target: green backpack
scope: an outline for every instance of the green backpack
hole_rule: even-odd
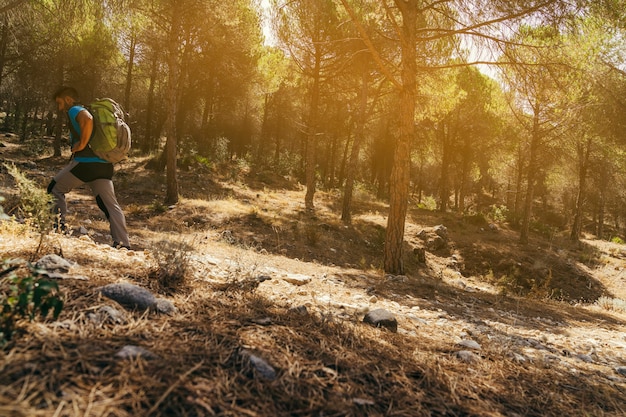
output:
[[[116,163],[126,158],[130,150],[131,144],[131,132],[129,127],[124,120],[124,112],[119,104],[110,98],[102,98],[94,101],[86,107],[92,115],[94,120],[94,127],[92,135],[89,142],[89,146],[97,156],[112,163]]]

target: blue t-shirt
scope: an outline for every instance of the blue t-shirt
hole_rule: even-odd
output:
[[[73,129],[70,129],[70,146],[73,147],[76,143],[80,142],[80,132],[81,134],[80,126],[76,118],[81,111],[86,110],[82,105],[75,105],[68,110],[68,116]],[[84,150],[75,153],[74,160],[78,162],[90,162],[109,163],[109,162],[95,155],[88,145]]]

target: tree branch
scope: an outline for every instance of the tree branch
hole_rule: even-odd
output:
[[[396,88],[401,89],[402,85],[395,77],[389,69],[384,63],[380,55],[373,44],[369,36],[353,10],[346,0],[340,0],[346,11],[355,25],[361,36],[363,41],[368,48],[374,60],[383,74]]]

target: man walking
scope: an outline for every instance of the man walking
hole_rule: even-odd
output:
[[[113,164],[96,156],[89,146],[89,142],[94,128],[93,117],[86,108],[79,104],[79,94],[73,87],[62,87],[53,94],[58,110],[66,112],[69,120],[70,142],[72,157],[68,165],[59,172],[50,183],[47,190],[55,198],[54,212],[59,214],[59,230],[65,230],[67,209],[65,194],[86,183],[91,189],[94,195],[98,206],[105,215],[110,225],[110,232],[113,239],[113,246],[130,249],[130,245],[124,213],[117,201],[112,180],[114,171]]]

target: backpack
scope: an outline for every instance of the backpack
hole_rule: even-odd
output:
[[[121,106],[111,98],[102,98],[94,101],[86,107],[93,117],[94,123],[93,132],[88,145],[97,156],[112,163],[116,163],[126,158],[129,152],[131,145],[131,132],[129,126],[124,120],[124,112]]]

